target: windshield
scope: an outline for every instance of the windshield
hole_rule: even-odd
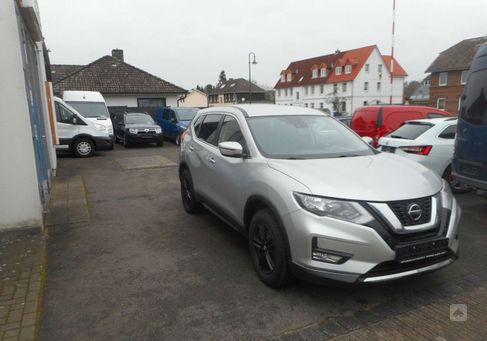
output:
[[[178,109],[174,109],[177,113],[179,120],[183,121],[187,121],[192,120],[197,113],[199,109],[193,108],[176,108]]]
[[[430,124],[417,122],[410,122],[406,123],[388,135],[387,137],[403,139],[413,140],[417,138],[432,127],[434,125]]]
[[[270,158],[291,159],[311,159],[341,157],[371,155],[375,154],[369,146],[342,124],[330,117],[326,116],[313,116],[297,115],[295,116],[277,116],[255,117],[247,119],[249,126],[255,141],[261,153],[265,156]]]
[[[130,115],[126,115],[125,123],[127,124],[131,124],[150,125],[155,125],[155,124],[153,120],[149,115],[144,114],[140,114],[132,115],[134,114]]]
[[[82,116],[90,118],[108,118],[109,116],[106,106],[103,102],[80,102],[70,101],[66,103],[68,103],[79,112]]]

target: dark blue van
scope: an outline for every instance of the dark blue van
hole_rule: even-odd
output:
[[[168,107],[157,110],[156,115],[156,120],[157,124],[161,127],[165,138],[168,138],[176,142],[178,146],[180,142],[181,133],[187,128],[199,109],[190,107]]]
[[[480,47],[471,64],[470,71],[465,88],[461,103],[461,107],[458,121],[453,164],[453,175],[463,182],[483,191],[487,191],[487,43]]]

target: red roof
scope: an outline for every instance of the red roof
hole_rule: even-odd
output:
[[[408,74],[406,72],[399,63],[398,63],[396,58],[394,58],[394,71],[393,76],[396,77],[406,77]],[[389,72],[391,71],[390,68],[391,56],[389,55],[382,55],[383,58],[385,62],[387,68]]]
[[[289,83],[286,78],[285,82],[278,81],[275,86],[275,89],[282,88],[328,83],[333,83],[350,81],[354,80],[371,54],[377,48],[376,44],[364,47],[341,52],[337,51],[336,53],[312,58],[293,62],[292,61],[285,71],[292,73],[292,79]],[[318,77],[312,79],[312,68],[327,66],[327,77],[321,77],[320,69],[318,72]],[[394,76],[406,76],[407,74],[399,64],[395,58]],[[335,75],[335,66],[342,66],[342,71],[341,75]],[[351,65],[352,69],[351,73],[345,74],[345,65]],[[390,65],[390,56],[383,56],[388,69]]]

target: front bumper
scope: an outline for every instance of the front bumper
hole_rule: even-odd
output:
[[[156,134],[130,134],[126,133],[125,137],[129,143],[158,143],[163,142],[163,135],[162,133]]]
[[[413,240],[406,240],[404,236],[398,236],[391,232],[380,231],[368,226],[359,225],[325,217],[320,217],[300,209],[288,214],[283,220],[288,236],[292,258],[292,271],[298,277],[313,281],[326,279],[350,283],[359,282],[376,282],[396,279],[436,270],[451,264],[458,256],[458,222],[460,218],[461,210],[454,199],[451,210],[442,209],[443,226],[439,225],[438,229],[414,233],[410,236],[418,236]],[[440,238],[448,238],[448,246],[446,254],[403,264],[396,260],[395,246],[410,245]],[[317,240],[318,248],[352,255],[350,259],[341,264],[326,263],[312,259],[313,239]]]
[[[112,148],[113,148],[113,138],[111,135],[107,137],[93,137],[96,146],[96,150],[108,150]]]

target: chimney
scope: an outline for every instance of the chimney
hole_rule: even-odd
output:
[[[112,52],[112,57],[113,57],[123,62],[124,60],[124,54],[122,49],[113,49]]]

